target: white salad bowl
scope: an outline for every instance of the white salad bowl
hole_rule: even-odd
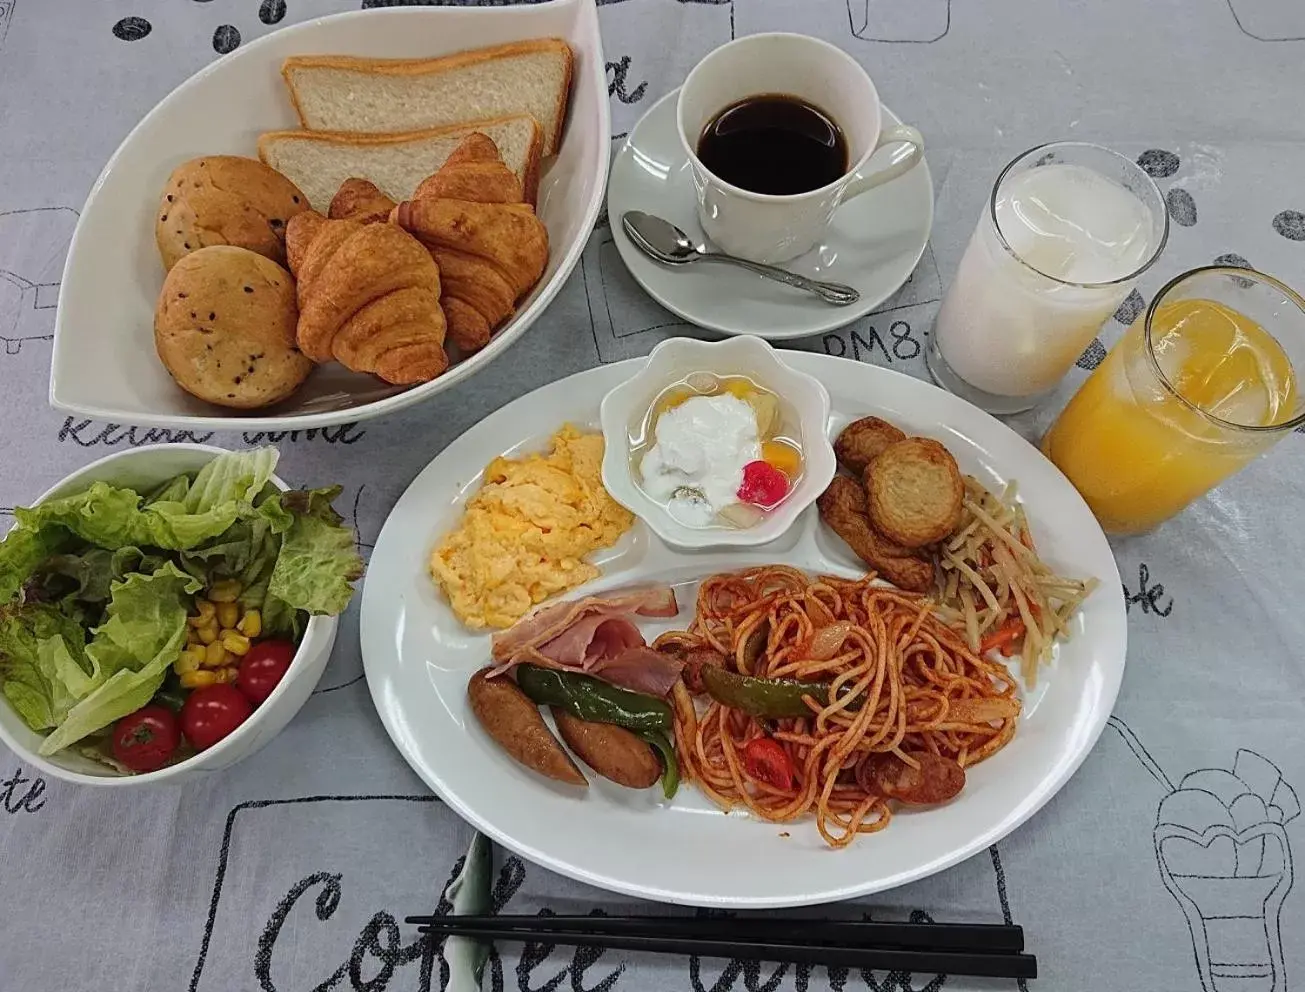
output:
[[[183,761],[152,772],[122,776],[90,759],[67,750],[46,757],[37,753],[44,736],[28,728],[4,695],[0,692],[0,739],[23,761],[55,777],[77,784],[128,788],[159,783],[178,784],[228,767],[252,754],[278,734],[303,705],[317,685],[329,659],[337,631],[336,617],[311,617],[290,668],[273,691],[236,730],[211,747]],[[70,475],[42,495],[35,503],[81,492],[97,480],[145,492],[182,473],[194,473],[225,450],[214,446],[195,444],[163,444],[118,452],[96,461]],[[290,487],[273,475],[271,483],[283,491]]]
[[[607,393],[600,406],[600,419],[605,445],[601,480],[612,497],[642,520],[664,543],[684,549],[762,545],[781,537],[828,486],[836,471],[836,461],[829,435],[831,404],[829,393],[818,380],[787,365],[767,342],[755,336],[741,336],[717,342],[705,342],[689,338],[671,338],[657,345],[637,374]],[[635,480],[631,454],[631,437],[662,390],[696,372],[708,372],[722,377],[744,375],[777,394],[795,412],[804,467],[802,478],[779,506],[769,511],[759,523],[745,528],[692,528],[675,519],[663,505],[647,495]]]
[[[287,430],[313,428],[390,414],[441,393],[468,379],[511,346],[543,312],[579,261],[602,206],[611,151],[608,94],[595,0],[553,0],[521,6],[409,7],[362,10],[314,19],[277,30],[212,63],[176,88],[127,135],[91,189],[72,239],[59,293],[49,391],[55,408],[113,422],[213,430]],[[486,347],[431,381],[405,390],[331,363],[317,368],[291,398],[263,411],[224,410],[188,395],[177,386],[156,355],[153,333],[155,305],[165,274],[154,239],[155,213],[164,184],[175,167],[196,156],[224,154],[257,157],[257,139],[264,132],[300,127],[280,73],[283,60],[292,55],[334,54],[388,58],[422,58],[538,37],[564,37],[575,55],[570,102],[558,155],[543,164],[536,209],[548,232],[550,255],[543,276]]]

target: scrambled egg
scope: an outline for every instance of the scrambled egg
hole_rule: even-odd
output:
[[[575,587],[598,576],[599,569],[583,559],[594,550],[614,544],[633,524],[634,516],[611,498],[600,482],[604,443],[600,434],[584,434],[567,424],[551,438],[551,452],[517,459],[497,458],[486,467],[482,488],[468,501],[462,522],[438,544],[430,559],[430,571],[461,621],[472,629],[508,628],[542,600]]]

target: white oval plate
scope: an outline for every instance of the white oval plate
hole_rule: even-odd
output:
[[[588,793],[547,781],[518,765],[484,734],[466,705],[466,680],[489,660],[489,637],[462,628],[428,576],[427,556],[439,537],[457,522],[463,502],[479,486],[482,469],[496,455],[542,449],[554,430],[567,421],[596,428],[602,395],[637,371],[644,358],[605,366],[550,384],[502,408],[456,440],[418,476],[391,512],[372,555],[362,602],[361,639],[366,674],[376,708],[395,745],[422,779],[472,825],[524,857],[581,881],[638,897],[693,905],[750,908],[795,906],[845,899],[891,888],[943,870],[994,843],[1025,821],[1058,791],[1090,751],[1110,714],[1122,679],[1126,647],[1125,605],[1114,558],[1102,531],[1075,490],[1051,463],[1010,429],[951,394],[899,373],[842,359],[792,352],[784,359],[825,383],[833,400],[832,432],[865,413],[879,414],[908,430],[944,441],[965,471],[996,487],[1016,477],[1041,555],[1066,574],[1101,579],[1053,663],[1027,698],[1019,734],[1001,753],[971,771],[962,795],[944,807],[896,814],[888,830],[859,838],[846,850],[830,851],[809,820],[780,825],[722,813],[689,785],[667,806],[657,790],[629,791],[592,775]],[[673,624],[643,624],[647,636],[691,619],[695,581],[714,572],[774,561],[851,576],[863,571],[846,547],[820,524],[813,506],[787,535],[767,547],[692,553],[672,551],[640,524],[598,559],[605,572],[593,590],[653,579],[679,583],[681,614]]]
[[[622,214],[636,208],[674,222],[699,246],[706,239],[697,218],[695,193],[689,164],[675,124],[678,89],[666,95],[639,120],[613,161],[608,193],[608,212],[614,244],[633,277],[662,306],[693,324],[727,334],[749,334],[775,341],[805,337],[846,325],[877,308],[908,280],[925,250],[932,226],[934,201],[931,174],[924,158],[904,175],[847,202],[838,209],[820,244],[784,267],[809,277],[851,285],[862,294],[854,305],[839,307],[733,266],[707,265],[668,267],[655,262],[632,244],[621,224]],[[892,110],[883,107],[885,127],[902,123]]]
[[[610,117],[595,0],[553,0],[516,8],[418,7],[347,12],[282,28],[214,62],[175,89],[136,126],[112,156],[89,194],[73,237],[60,288],[50,382],[50,402],[56,408],[114,422],[213,429],[306,429],[391,414],[449,389],[484,367],[523,334],[559,291],[579,259],[601,208],[610,154]],[[537,211],[548,230],[551,252],[543,277],[486,348],[431,382],[404,390],[332,363],[318,368],[289,400],[263,411],[226,411],[193,398],[177,387],[156,356],[153,339],[153,311],[165,275],[154,240],[154,213],[167,176],[182,162],[205,153],[257,156],[256,138],[265,131],[299,127],[279,71],[285,57],[303,54],[345,54],[373,57],[428,57],[516,40],[560,36],[569,41],[576,58],[567,123],[558,155],[544,167]]]

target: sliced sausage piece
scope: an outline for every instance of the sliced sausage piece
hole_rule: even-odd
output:
[[[474,674],[468,684],[468,695],[471,707],[482,727],[511,757],[532,770],[552,779],[574,785],[587,787],[588,781],[570,756],[549,729],[537,707],[509,677],[486,678],[492,668],[485,668]]]
[[[917,752],[909,754],[920,766],[914,769],[890,753],[873,756],[873,780],[883,794],[887,797],[909,805],[932,805],[953,799],[965,785],[965,771],[956,761],[928,752]]]
[[[705,691],[702,674],[702,670],[705,666],[728,667],[728,661],[724,655],[712,648],[706,646],[689,649],[683,656],[686,665],[682,671],[682,679],[691,693],[698,695]]]
[[[552,713],[563,740],[582,760],[602,776],[625,787],[639,789],[649,788],[657,782],[661,774],[660,762],[651,746],[629,730],[613,725],[582,720],[554,706]]]

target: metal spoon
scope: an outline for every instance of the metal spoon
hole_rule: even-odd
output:
[[[765,277],[811,293],[834,305],[845,306],[858,302],[860,295],[855,288],[841,284],[816,280],[773,266],[719,252],[709,251],[695,246],[686,233],[665,219],[637,210],[624,212],[622,219],[623,228],[634,244],[654,260],[667,265],[682,265],[699,261],[719,261],[734,264]]]

